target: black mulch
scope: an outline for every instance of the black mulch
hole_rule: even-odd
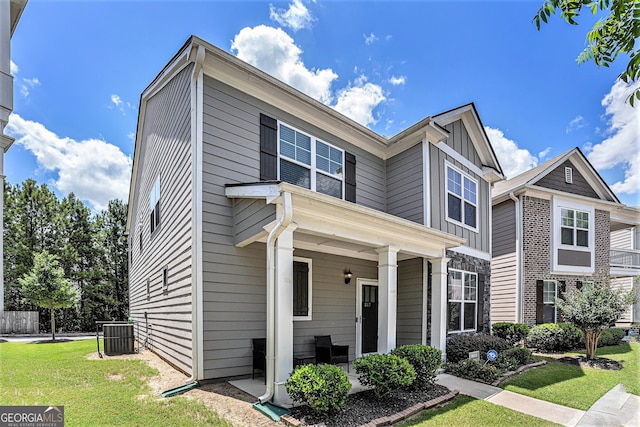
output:
[[[434,385],[431,389],[424,391],[417,391],[401,390],[378,400],[371,390],[349,395],[346,406],[342,411],[331,413],[327,415],[317,413],[307,405],[292,408],[290,415],[299,420],[305,425],[312,425],[316,424],[331,427],[342,427],[359,426],[375,419],[396,414],[416,404],[430,400],[449,393],[449,389],[439,385]]]
[[[74,341],[70,339],[61,338],[54,340],[38,340],[30,342],[28,343],[33,344],[45,344],[60,343]]]
[[[584,356],[578,356],[572,357],[566,356],[568,357],[562,357],[557,359],[557,361],[563,363],[583,367],[587,367],[600,369],[613,370],[619,370],[622,368],[622,364],[618,361],[610,359],[597,357],[594,359],[588,359]]]

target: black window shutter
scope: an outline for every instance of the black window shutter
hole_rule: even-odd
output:
[[[477,305],[477,332],[484,332],[484,296],[485,274],[478,274]]]
[[[356,157],[352,153],[345,152],[345,200],[351,202],[356,203]]]
[[[540,324],[544,323],[544,317],[543,286],[543,280],[537,280],[536,283],[536,324]]]
[[[260,181],[268,181],[277,180],[277,120],[260,113]]]
[[[577,280],[576,285],[577,290],[581,290],[583,286],[583,285],[582,281],[578,281]]]
[[[293,276],[293,316],[307,316],[309,312],[308,301],[308,293],[309,289],[308,276],[309,268],[307,263],[294,261]]]

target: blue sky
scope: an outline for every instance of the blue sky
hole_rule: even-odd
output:
[[[47,184],[61,196],[73,192],[96,210],[103,209],[111,198],[127,199],[140,94],[192,33],[291,84],[384,135],[393,135],[423,118],[474,101],[502,165],[510,177],[578,145],[625,204],[640,205],[640,107],[633,109],[623,102],[631,89],[615,80],[629,59],[622,57],[610,68],[597,68],[592,62],[578,66],[575,59],[585,45],[585,34],[596,19],[586,14],[575,28],[555,18],[539,32],[531,21],[542,1],[485,2],[473,1],[439,2],[354,1],[350,2],[293,0],[288,2],[140,1],[56,1],[30,0],[12,40],[12,72],[15,77],[14,113],[7,132],[17,139],[5,157],[6,180],[14,185],[29,177]]]

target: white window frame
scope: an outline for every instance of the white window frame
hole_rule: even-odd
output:
[[[316,172],[331,178],[341,181],[341,199],[345,200],[345,151],[336,146],[299,129],[284,122],[278,121],[277,128],[277,147],[278,153],[277,170],[278,178],[281,179],[281,158],[294,164],[305,168],[310,171],[310,190],[316,192]],[[280,132],[281,126],[285,126],[294,131],[304,135],[310,138],[311,157],[310,166],[280,153]],[[316,168],[316,150],[316,142],[322,143],[341,152],[342,170],[340,174],[332,174]]]
[[[162,212],[161,199],[161,184],[160,175],[158,175],[150,191],[149,196],[149,215],[154,214],[154,224],[153,228],[150,228],[150,234],[154,235],[159,228],[160,228],[162,215],[157,215]],[[157,204],[159,207],[158,212],[154,211]]]
[[[543,280],[543,302],[542,300],[543,305],[553,305],[554,309],[553,319],[552,323],[557,323],[557,306],[555,300],[558,296],[558,288],[559,282],[556,280]],[[554,293],[553,300],[549,302],[545,301],[545,284],[554,284]],[[542,320],[544,321],[544,311]]]
[[[593,274],[595,271],[595,209],[592,205],[588,205],[560,198],[554,197],[552,203],[552,257],[552,274],[571,274],[578,275]],[[574,212],[574,236],[573,245],[562,244],[562,209],[584,212],[589,215],[588,236],[588,247],[577,246],[577,229]],[[558,249],[580,252],[585,252],[590,254],[590,267],[578,266],[571,266],[558,263]]]
[[[448,292],[449,283],[447,278],[447,314],[446,319],[447,329],[447,333],[461,333],[465,332],[476,331],[478,326],[477,324],[478,306],[479,291],[478,286],[478,273],[471,272],[462,270],[449,268],[447,273],[447,277],[450,273],[457,272],[462,274],[462,291],[460,300],[453,299],[449,299]],[[465,304],[467,301],[464,296],[464,288],[466,275],[471,275],[475,276],[475,282],[476,294],[474,314],[474,327],[471,329],[462,329],[450,330],[448,329],[449,323],[448,315],[449,309],[448,307],[449,303],[461,303],[460,322],[460,326],[464,327],[464,314]]]
[[[445,161],[444,175],[445,195],[445,217],[446,221],[460,226],[479,234],[479,203],[480,199],[479,194],[479,189],[480,189],[478,180],[474,178],[449,162]],[[448,196],[450,193],[456,197],[461,199],[461,222],[449,217],[449,198]],[[448,169],[452,169],[456,173],[460,174],[462,179],[461,184],[462,191],[460,196],[449,190],[448,179]],[[476,202],[473,203],[464,197],[464,183],[465,179],[474,183],[476,187]],[[464,222],[465,214],[464,208],[465,202],[475,206],[475,227],[470,226]]]
[[[313,273],[312,263],[312,259],[308,258],[298,257],[293,256],[293,262],[302,262],[307,263],[309,271],[308,272],[308,314],[305,316],[293,316],[293,321],[308,321],[312,320],[312,292],[313,286],[312,281]],[[292,268],[293,270],[293,263]],[[293,286],[293,279],[292,284]],[[292,297],[293,299],[293,292]]]

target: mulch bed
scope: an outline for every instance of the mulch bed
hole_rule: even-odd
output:
[[[559,362],[576,366],[585,367],[608,370],[620,370],[622,366],[621,362],[610,359],[598,357],[594,359],[588,359],[584,356],[567,356],[556,359]]]
[[[301,425],[319,425],[329,427],[347,427],[364,425],[381,418],[385,418],[406,411],[414,406],[449,395],[454,396],[448,388],[435,384],[430,390],[421,391],[400,390],[382,399],[377,399],[371,390],[349,395],[346,406],[342,411],[326,415],[317,413],[307,405],[292,408],[290,416],[301,422]],[[425,407],[421,406],[417,413]]]

